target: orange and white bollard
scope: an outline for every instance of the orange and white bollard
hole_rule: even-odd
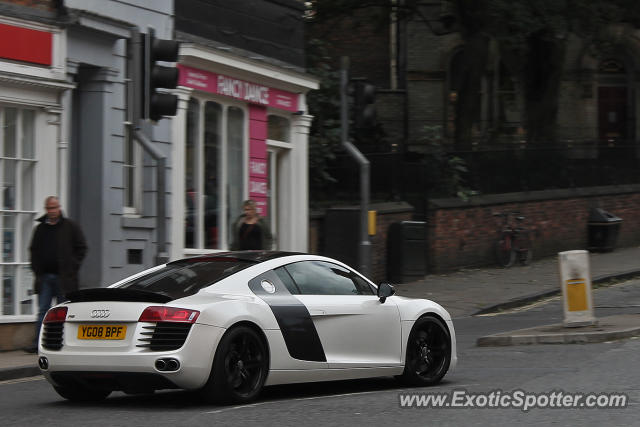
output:
[[[574,250],[559,253],[559,269],[560,279],[563,297],[564,313],[564,321],[563,323],[565,327],[575,327],[593,325],[598,323],[594,315],[591,282],[592,284],[589,257],[589,252],[585,250]]]

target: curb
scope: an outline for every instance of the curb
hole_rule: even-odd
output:
[[[512,309],[524,306],[546,298],[558,295],[562,291],[559,289],[554,289],[518,298],[502,303],[500,303],[483,308],[471,315],[474,316],[489,314]]]
[[[501,346],[529,345],[538,344],[576,344],[599,343],[628,338],[640,335],[640,327],[636,327],[617,331],[606,332],[578,333],[570,333],[546,335],[523,335],[501,336],[488,336],[478,338],[476,344],[478,347]]]
[[[598,343],[629,338],[640,335],[640,318],[636,315],[629,322],[629,315],[603,317],[601,326],[595,325],[587,326],[582,329],[565,327],[561,324],[549,325],[495,334],[478,338],[476,342],[477,347],[526,345],[541,344],[579,344]],[[598,328],[610,330],[589,330]]]
[[[24,366],[0,369],[0,381],[4,381],[16,379],[37,376],[42,374],[38,366],[30,366]]]
[[[554,289],[518,298],[502,303],[500,303],[483,308],[472,314],[471,316],[475,316],[495,313],[521,307],[541,300],[561,294],[561,289]],[[632,269],[624,272],[600,275],[592,278],[592,284],[600,284],[615,280],[620,280],[629,279],[640,275],[640,269]]]

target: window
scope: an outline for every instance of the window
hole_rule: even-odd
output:
[[[290,142],[290,125],[289,120],[283,117],[274,115],[268,115],[268,139],[273,140],[285,142]]]
[[[196,142],[198,138],[199,128],[199,112],[200,108],[197,100],[191,99],[189,102],[187,112],[187,131],[185,143],[185,192],[186,196],[185,207],[185,246],[191,248],[196,246],[194,234],[196,229],[196,213],[198,210],[198,199],[196,191],[196,174],[197,166],[195,162],[196,156]]]
[[[171,262],[166,266],[118,286],[120,288],[124,288],[159,293],[177,299],[192,295],[198,291],[254,264],[253,262],[221,259],[203,261],[196,258]]]
[[[229,203],[227,211],[227,223],[232,225],[236,216],[242,212],[243,192],[243,185],[245,170],[244,166],[245,162],[244,155],[244,113],[240,108],[230,107],[228,110],[227,131],[228,139],[227,156],[227,168],[228,172],[227,191],[227,196]],[[229,244],[232,236],[232,227],[228,226]]]
[[[2,251],[0,259],[0,315],[35,315],[32,293],[32,275],[29,264],[28,246],[36,213],[34,209],[35,157],[35,112],[32,110],[0,106],[0,184],[0,239]]]
[[[204,234],[203,239],[205,249],[219,248],[218,235],[219,228],[218,219],[219,190],[220,190],[219,178],[221,166],[220,161],[221,139],[222,108],[219,104],[212,102],[206,102],[204,114],[204,153],[203,187],[204,198],[203,202],[204,206]]]
[[[124,205],[126,214],[132,214],[139,213],[141,209],[141,184],[140,167],[142,156],[141,148],[134,140],[129,127],[125,126],[123,162],[124,182]]]
[[[192,249],[224,249],[230,245],[232,223],[241,212],[241,207],[245,194],[246,135],[246,115],[243,109],[233,106],[228,106],[212,101],[203,101],[193,98],[188,103],[185,151],[185,247]]]
[[[279,165],[286,154],[292,147],[291,140],[291,124],[290,120],[284,117],[276,115],[268,115],[267,120],[267,143],[268,147],[267,156],[267,207],[266,216],[270,223],[271,231],[274,237],[274,243],[278,248],[278,241],[277,237],[279,232],[278,225],[278,220],[279,214],[278,210],[279,190]]]
[[[300,290],[287,271],[284,267],[280,267],[274,270],[277,275],[291,294],[301,294]]]
[[[303,261],[285,266],[285,268],[297,286],[300,294],[319,295],[373,295],[373,289],[362,279],[353,272],[336,264],[322,261]],[[291,291],[290,284],[283,280],[288,289]],[[277,273],[282,280],[282,273]]]

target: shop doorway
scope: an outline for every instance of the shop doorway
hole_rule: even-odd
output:
[[[285,203],[288,196],[283,184],[286,182],[282,165],[284,163],[287,151],[279,147],[269,146],[267,152],[267,210],[266,214],[273,237],[273,250],[281,250],[283,247],[282,243],[287,240],[287,227],[283,223],[283,219],[281,214],[284,210]]]

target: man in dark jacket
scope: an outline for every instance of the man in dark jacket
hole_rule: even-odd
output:
[[[34,230],[30,246],[31,258],[31,267],[35,276],[35,292],[38,296],[38,319],[36,325],[36,335],[33,345],[24,350],[36,353],[40,329],[45,315],[51,305],[54,296],[58,303],[64,301],[65,294],[78,289],[78,271],[87,251],[87,247],[84,236],[79,226],[74,222],[62,215],[58,198],[54,196],[48,196],[45,201],[46,214],[38,219],[40,223]]]

